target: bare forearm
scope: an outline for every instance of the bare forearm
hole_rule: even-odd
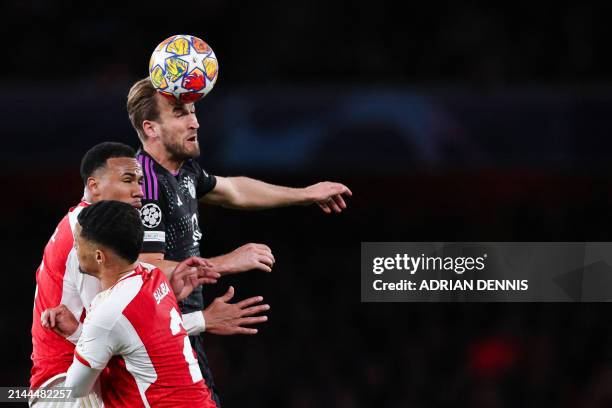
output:
[[[231,177],[226,179],[229,183],[231,194],[227,195],[232,198],[223,204],[227,207],[251,210],[263,209],[303,204],[307,204],[311,202],[307,196],[304,188],[294,188],[274,185],[250,178],[246,177]]]
[[[331,182],[320,182],[304,188],[293,188],[274,185],[246,177],[217,177],[217,183],[214,189],[201,198],[204,203],[219,205],[230,208],[250,210],[297,205],[305,205],[317,203],[325,213],[334,212],[339,213],[347,207],[342,195],[352,196],[352,192],[343,184]]]
[[[268,208],[295,205],[311,203],[308,198],[304,189],[300,188],[295,188],[273,185],[257,180],[245,177],[238,177],[231,179],[237,187],[243,197],[247,197],[246,202],[246,206],[251,209]]]
[[[274,257],[270,248],[264,244],[249,243],[238,248],[227,254],[208,259],[212,266],[211,272],[216,273],[222,276],[227,274],[244,272],[255,269],[267,272],[271,272],[275,261]]]
[[[208,258],[210,262],[214,265],[212,269],[213,272],[216,272],[222,275],[229,273],[230,269],[228,263],[228,257],[229,253],[224,255],[216,256],[217,257]]]
[[[141,253],[139,257],[139,261],[150,264],[158,268],[163,272],[167,279],[170,279],[174,270],[178,264],[178,262],[162,259],[164,258],[155,254]]]

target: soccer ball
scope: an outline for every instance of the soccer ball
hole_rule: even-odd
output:
[[[199,38],[189,35],[175,35],[164,40],[156,47],[151,56],[149,66],[150,81],[160,94],[177,103],[192,103],[202,98],[211,91],[218,77],[218,64],[215,54],[208,44]]]

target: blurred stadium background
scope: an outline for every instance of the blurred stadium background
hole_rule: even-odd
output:
[[[359,289],[360,241],[611,241],[612,69],[609,41],[609,10],[579,2],[562,5],[508,3],[502,7],[433,3],[291,1],[284,4],[211,0],[203,3],[53,2],[38,0],[3,3],[5,38],[0,104],[3,120],[1,160],[4,273],[0,335],[3,346],[0,385],[26,385],[29,377],[30,330],[35,271],[45,245],[57,222],[82,195],[78,166],[82,153],[98,142],[112,140],[138,145],[125,111],[125,96],[132,82],[146,75],[149,53],[157,43],[173,33],[191,33],[208,41],[220,60],[220,78],[213,93],[198,105],[203,168],[220,175],[246,175],[277,183],[301,186],[323,179],[342,181],[355,193],[345,214],[329,218],[313,207],[246,213],[207,207],[201,209],[204,255],[216,255],[250,241],[270,244],[278,261],[273,274],[249,273],[207,289],[210,299],[234,283],[239,299],[262,293],[272,306],[270,320],[255,337],[206,337],[208,352],[225,407],[599,407],[612,405],[612,335],[609,304],[361,304]]]

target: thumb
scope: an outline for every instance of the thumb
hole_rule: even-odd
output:
[[[220,297],[221,300],[225,302],[227,302],[231,300],[233,298],[234,294],[234,290],[233,286],[230,286],[225,294]]]

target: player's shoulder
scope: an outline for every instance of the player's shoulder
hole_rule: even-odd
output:
[[[153,174],[159,175],[161,167],[147,152],[143,150],[139,150],[136,154],[136,159],[140,164],[144,173],[146,178],[146,174],[150,176]]]
[[[61,251],[63,250],[67,254],[73,246],[73,233],[80,211],[88,204],[82,201],[80,204],[69,209],[68,213],[60,220],[49,240],[49,244],[53,252]]]
[[[77,222],[78,222],[78,216],[82,210],[86,207],[90,205],[91,204],[83,200],[77,205],[69,209],[69,210],[65,218],[68,220],[70,227],[71,231],[73,231]]]
[[[142,288],[143,280],[141,275],[134,271],[130,274],[125,276],[110,288],[98,294],[92,303],[86,319],[90,323],[110,330],[122,315],[124,311],[136,297]]]
[[[216,185],[217,181],[215,176],[211,174],[201,167],[199,163],[194,159],[190,159],[187,163],[189,169],[189,173],[193,175],[197,181],[197,197],[199,198],[207,193],[213,189]]]
[[[212,175],[205,170],[196,159],[189,159],[184,163],[183,168],[187,170],[198,177],[202,176],[206,178],[210,178]]]

